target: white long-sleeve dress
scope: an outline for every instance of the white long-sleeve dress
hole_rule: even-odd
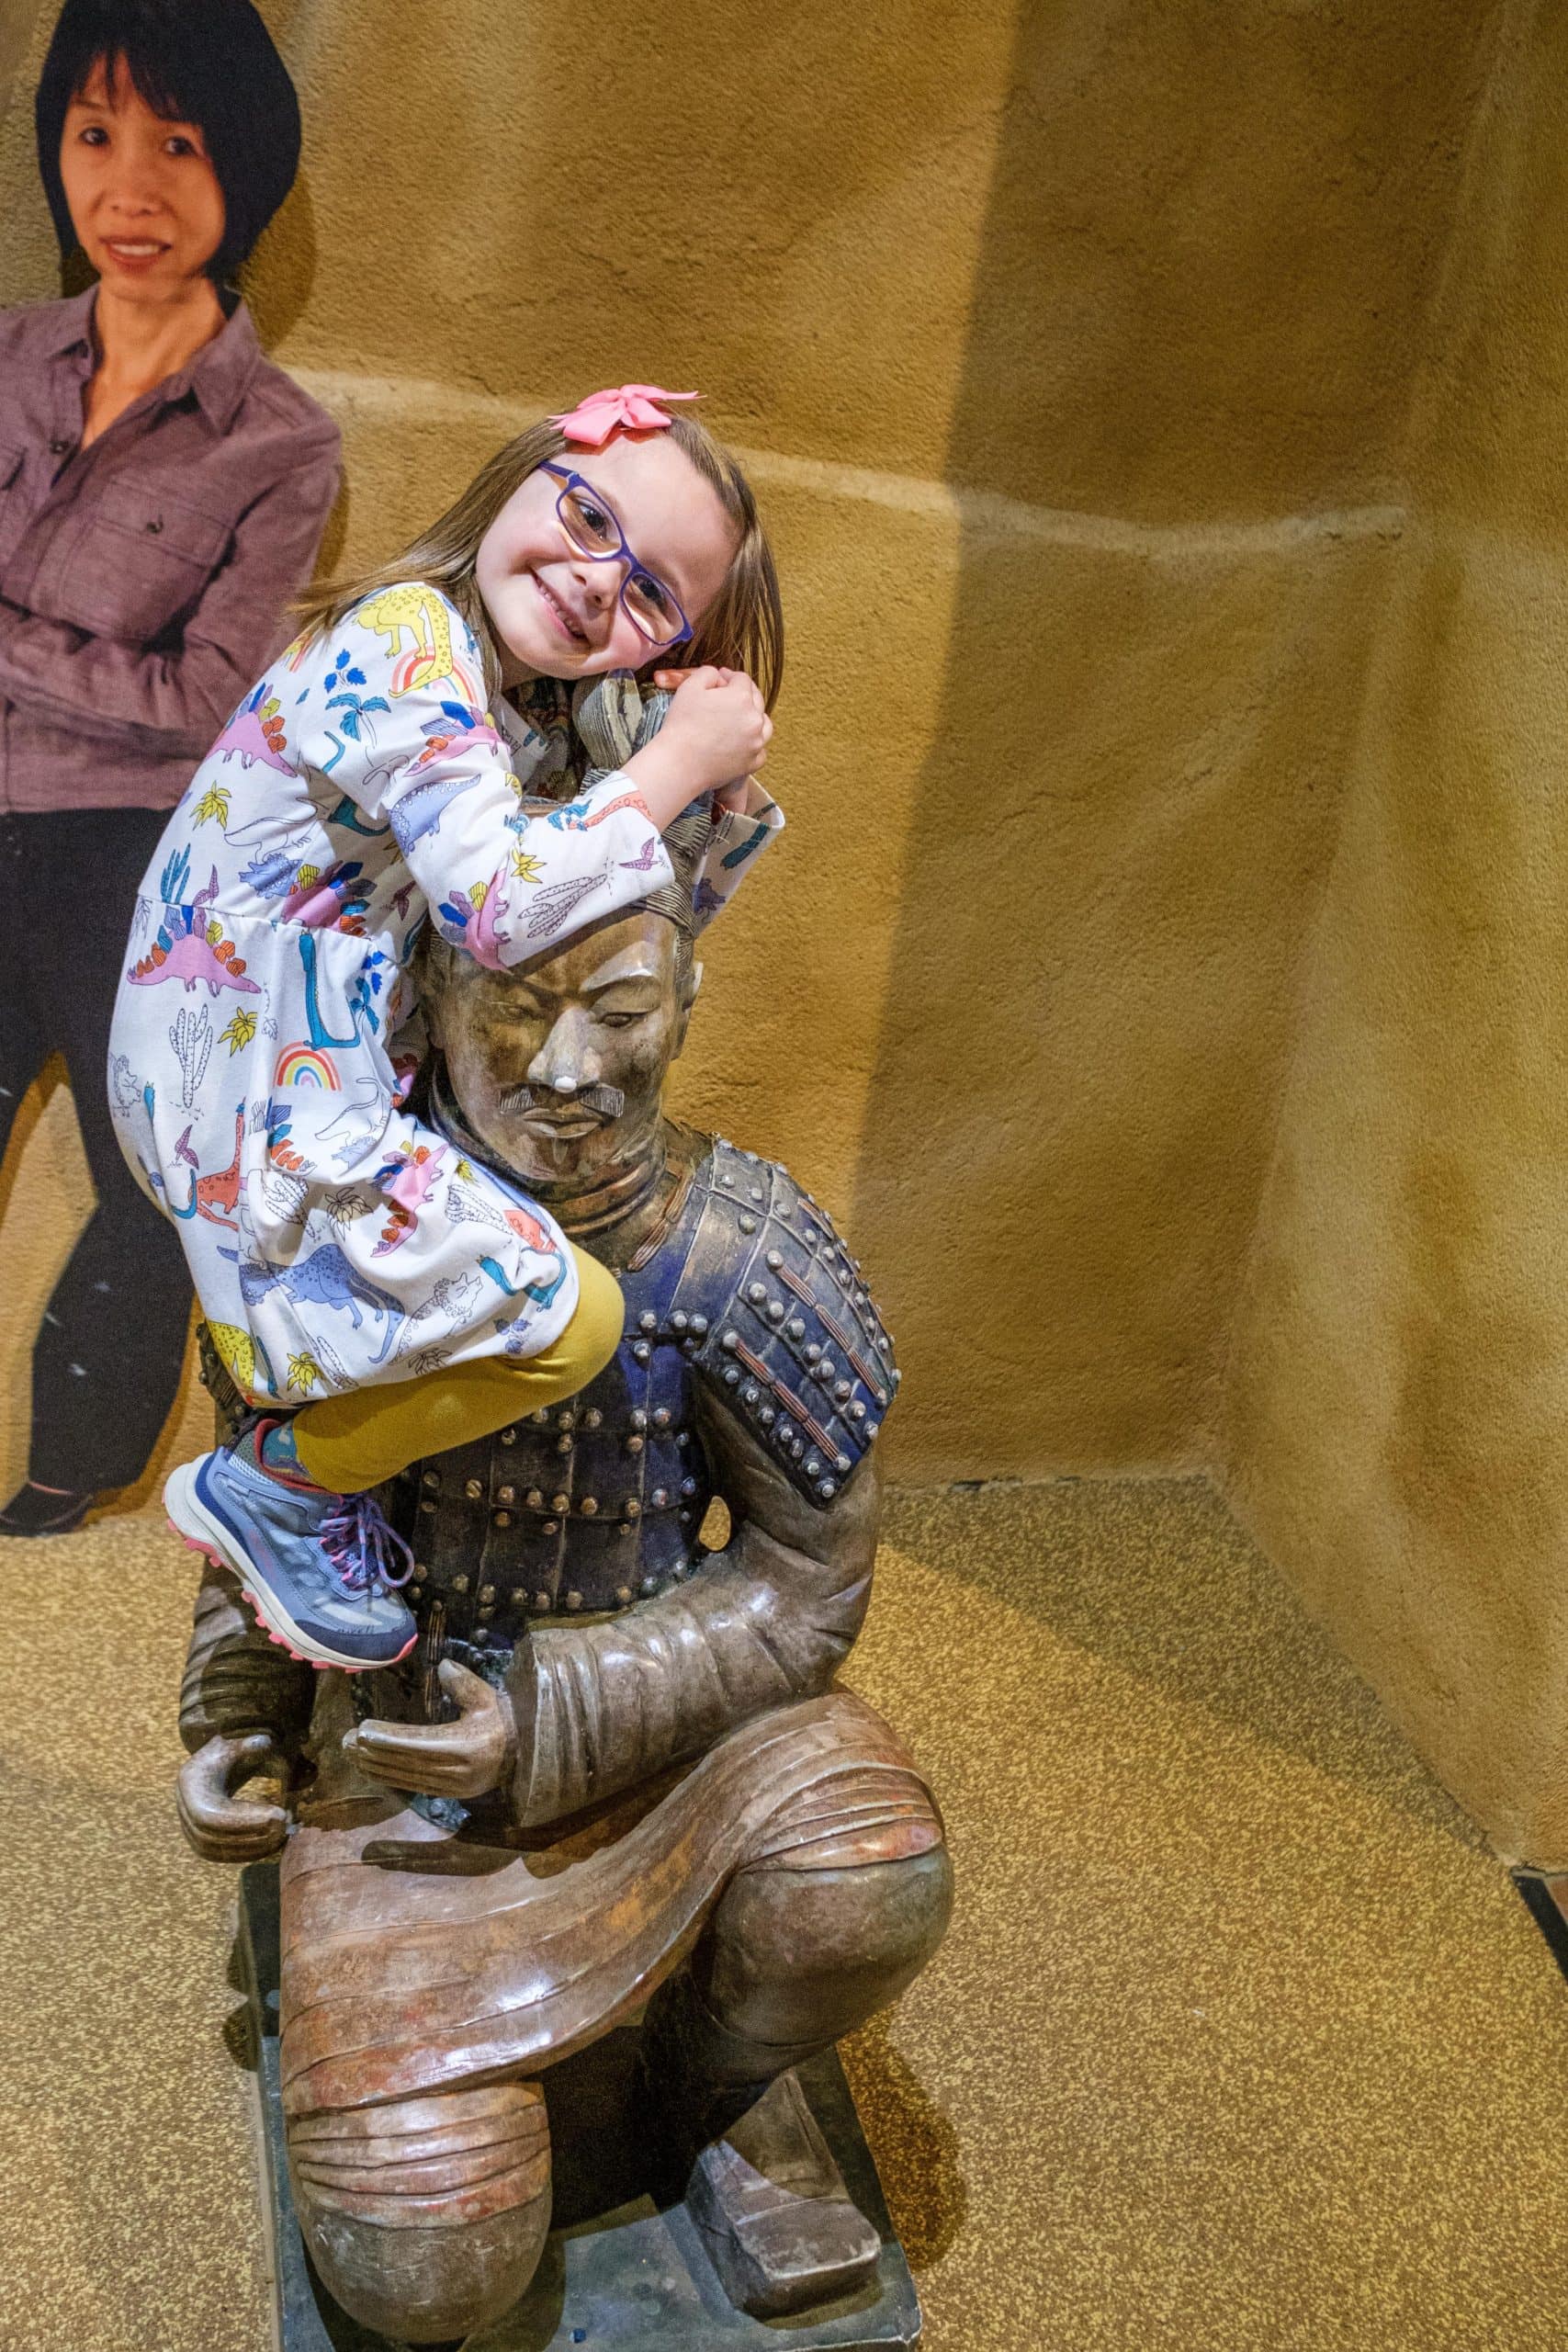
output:
[[[126,1157],[152,1199],[180,1225],[194,1283],[220,1354],[248,1395],[288,1403],[494,1354],[532,1355],[553,1343],[575,1308],[577,1282],[563,1236],[549,1216],[398,1107],[404,1086],[387,1043],[413,1008],[407,963],[423,922],[492,968],[516,965],[671,881],[668,853],[629,776],[613,771],[543,813],[523,800],[571,789],[564,707],[539,727],[485,708],[480,650],[456,606],[427,584],[411,582],[373,593],[333,629],[288,648],[228,721],[174,813],[141,887],[110,1038],[110,1099]],[[696,881],[697,921],[711,919],[784,819],[764,795],[753,812],[716,822]]]

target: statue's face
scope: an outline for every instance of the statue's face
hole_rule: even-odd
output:
[[[677,930],[662,916],[637,911],[575,938],[551,955],[503,972],[491,971],[463,955],[444,960],[439,979],[426,996],[427,1017],[459,1107],[476,1134],[524,1182],[547,1186],[607,1177],[646,1157],[658,1132],[664,1077],[682,1046],[700,976],[698,966],[680,983]]]

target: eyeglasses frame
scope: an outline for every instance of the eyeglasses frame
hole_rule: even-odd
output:
[[[628,568],[618,591],[618,599],[638,634],[657,652],[665,652],[694,639],[694,631],[675,594],[657,574],[635,555],[617,515],[602,491],[575,471],[546,459],[539,469],[564,484],[556,500],[558,517],[567,539],[575,551],[594,561],[625,562]],[[569,526],[564,510],[566,500],[574,488],[580,489],[606,513],[615,530],[619,544],[615,549],[604,551],[582,548]],[[627,590],[634,573],[651,580],[680,616],[680,628],[669,638],[652,639],[627,601]]]

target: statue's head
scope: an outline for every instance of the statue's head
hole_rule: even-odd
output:
[[[658,1138],[665,1074],[682,1049],[701,978],[688,929],[650,907],[641,906],[579,934],[554,952],[506,971],[491,970],[434,937],[426,945],[423,1000],[432,1040],[444,1057],[449,1089],[473,1134],[525,1184],[543,1190],[598,1182],[645,1160]]]

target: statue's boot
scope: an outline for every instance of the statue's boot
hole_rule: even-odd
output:
[[[508,2311],[530,2284],[548,2230],[550,2209],[549,2143],[543,2095],[537,2082],[503,2082],[350,2110],[302,2116],[290,2122],[288,2135],[293,2195],[306,2243],[322,2281],[342,2307],[361,2324],[408,2343],[433,2344],[459,2339]]]
[[[686,2188],[686,2206],[732,2303],[757,2318],[776,2318],[853,2291],[873,2276],[882,2246],[878,2231],[855,2207],[793,2070],[778,2077],[743,2117],[698,2155]]]
[[[741,1872],[726,1891],[688,1966],[666,1984],[649,2005],[639,2049],[640,2098],[663,2122],[660,2191],[685,2199],[730,2299],[756,2317],[779,2317],[855,2290],[876,2267],[880,2237],[852,2203],[791,2070],[897,1998],[939,1943],[951,1903],[951,1870],[942,1848],[851,1870],[756,1869]]]

